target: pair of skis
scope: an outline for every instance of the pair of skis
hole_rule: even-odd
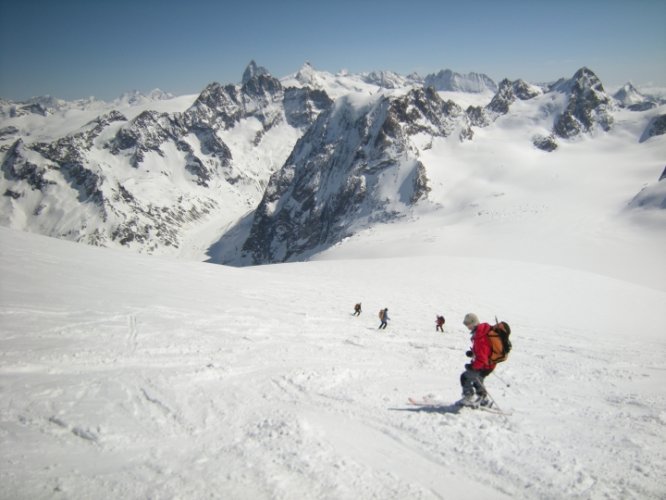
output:
[[[467,406],[456,403],[449,404],[427,396],[422,398],[408,398],[409,404],[417,407],[434,410],[441,409],[449,409],[454,408],[461,410],[466,408],[472,410],[481,410],[490,413],[506,416],[510,416],[513,412],[504,411],[496,407],[478,406]]]

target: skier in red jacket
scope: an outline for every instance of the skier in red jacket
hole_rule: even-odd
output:
[[[463,391],[463,398],[457,403],[462,406],[491,406],[492,404],[488,396],[483,383],[484,378],[490,374],[495,368],[495,364],[491,363],[490,358],[492,351],[488,337],[491,327],[488,323],[480,323],[478,318],[474,313],[470,313],[465,316],[463,323],[471,332],[472,348],[466,353],[468,357],[472,357],[472,362],[465,365],[465,369],[460,378]]]

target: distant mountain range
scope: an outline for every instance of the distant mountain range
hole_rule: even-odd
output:
[[[414,206],[428,202],[431,189],[430,168],[422,155],[440,143],[474,144],[477,134],[487,135],[508,127],[519,127],[525,139],[509,146],[546,154],[582,140],[595,140],[613,130],[618,113],[631,113],[631,121],[643,126],[632,140],[647,142],[666,132],[664,101],[641,94],[631,83],[609,96],[593,71],[583,67],[571,77],[544,86],[520,80],[495,82],[481,73],[460,74],[447,70],[424,77],[382,71],[359,74],[322,72],[306,64],[296,73],[279,80],[252,60],[244,72],[240,84],[211,83],[197,96],[175,97],[158,89],[147,94],[130,92],[109,103],[92,99],[69,102],[47,97],[20,102],[0,101],[1,225],[91,244],[128,247],[141,252],[176,254],[191,243],[192,235],[215,223],[203,240],[217,243],[209,252],[213,259],[242,265],[302,259],[353,234],[359,228],[405,215]],[[632,202],[633,206],[663,206],[661,183]]]

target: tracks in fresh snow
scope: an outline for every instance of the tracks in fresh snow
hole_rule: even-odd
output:
[[[131,313],[128,317],[128,329],[127,346],[127,350],[128,354],[135,354],[138,344],[138,333],[136,315]]]
[[[85,274],[104,281],[90,289],[72,265],[69,281],[62,268],[29,268],[31,278],[52,275],[59,288],[44,308],[23,308],[9,294],[0,308],[0,390],[0,456],[4,457],[0,478],[8,497],[86,496],[199,498],[214,495],[232,498],[443,498],[489,489],[480,496],[523,498],[659,498],[666,487],[661,473],[666,457],[659,445],[666,425],[666,402],[659,382],[664,349],[659,338],[646,346],[639,332],[619,337],[607,333],[616,324],[596,314],[595,318],[537,315],[541,303],[530,299],[532,271],[517,274],[530,292],[503,299],[487,294],[468,278],[492,273],[496,264],[458,261],[446,268],[438,259],[386,263],[313,263],[242,270],[188,265],[185,270],[159,259],[154,262],[122,254],[119,268],[108,271],[106,261]],[[512,385],[508,390],[491,375],[487,386],[501,407],[517,409],[509,423],[490,414],[470,412],[459,414],[391,411],[405,405],[406,396],[433,393],[446,402],[456,400],[469,336],[451,320],[444,335],[434,333],[433,315],[444,302],[449,318],[462,317],[472,302],[487,310],[507,309],[514,300],[531,315],[513,312],[514,351],[497,372]],[[352,319],[345,309],[353,304],[349,289],[361,297],[377,297],[394,312],[387,331],[378,332],[374,313]],[[596,298],[614,284],[575,274],[572,283]],[[36,297],[43,289],[23,286],[30,280],[16,281],[17,297]],[[178,287],[150,284],[152,275],[177,276]],[[535,280],[539,283],[563,283],[558,269]],[[650,292],[632,289],[638,304],[654,299]],[[122,293],[104,292],[118,286],[118,274],[123,272]],[[59,246],[50,244],[43,252],[51,258]],[[431,291],[442,289],[446,297],[433,297]],[[96,250],[75,248],[86,255]]]

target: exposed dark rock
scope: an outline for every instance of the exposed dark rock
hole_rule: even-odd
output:
[[[426,170],[410,140],[415,135],[446,137],[456,133],[460,139],[471,133],[469,118],[463,109],[451,101],[443,101],[433,88],[417,88],[402,97],[383,97],[366,105],[355,104],[342,97],[333,108],[320,114],[315,123],[298,142],[282,169],[274,174],[254,215],[249,234],[242,247],[241,261],[257,264],[297,259],[331,245],[352,233],[355,226],[402,216],[407,208],[426,198],[430,190]]]
[[[249,81],[259,76],[270,75],[269,71],[265,68],[257,65],[253,59],[248,65],[245,70],[242,77],[242,84],[245,85]]]
[[[160,147],[167,140],[177,141],[183,132],[178,121],[168,114],[151,111],[145,111],[139,115],[126,126],[119,130],[110,145],[113,154],[117,154],[122,150],[132,150],[130,163],[136,168],[143,161],[145,153],[153,151],[163,157],[164,155]]]
[[[13,181],[24,181],[34,190],[43,191],[49,185],[55,183],[45,178],[48,169],[33,162],[28,159],[29,154],[25,145],[21,139],[18,139],[10,148],[5,155],[1,168],[6,179]]]
[[[466,111],[470,122],[470,125],[478,127],[485,127],[490,125],[491,121],[486,112],[485,109],[479,106],[469,106]]]
[[[505,79],[500,82],[497,92],[487,107],[486,110],[497,115],[503,115],[508,113],[510,105],[517,99],[522,100],[529,100],[541,94],[539,90],[520,79],[513,82],[507,79]]]
[[[0,129],[0,139],[3,139],[13,135],[16,135],[19,131],[16,127],[12,126],[7,126]]]
[[[535,147],[542,150],[547,152],[551,152],[557,149],[558,145],[553,135],[547,136],[537,135],[533,137],[533,143]]]
[[[571,80],[560,82],[554,86],[554,90],[564,93],[568,95],[568,103],[566,109],[557,119],[554,126],[554,134],[565,139],[574,137],[583,132],[589,132],[597,125],[605,131],[609,130],[613,122],[610,112],[611,104],[601,82],[593,72],[586,68],[579,69]]]
[[[640,142],[644,142],[653,137],[665,134],[666,132],[666,114],[655,117],[651,119],[643,133],[640,139]]]
[[[287,88],[284,92],[284,107],[286,120],[292,127],[304,128],[311,125],[321,111],[328,110],[333,104],[333,102],[324,90],[305,88]]]
[[[627,106],[627,108],[631,111],[639,112],[646,111],[653,109],[657,107],[657,104],[651,101],[645,101],[645,102],[634,104]]]
[[[23,194],[10,189],[6,189],[6,190],[3,194],[4,196],[9,197],[16,200],[17,199],[21,198],[23,195]]]

